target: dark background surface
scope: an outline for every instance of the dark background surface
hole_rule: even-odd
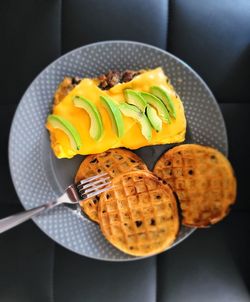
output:
[[[23,1],[11,0],[1,3],[0,11],[0,32],[1,44],[0,51],[1,81],[0,118],[0,218],[22,209],[11,181],[8,164],[8,136],[12,118],[20,98],[29,84],[40,71],[60,55],[76,47],[97,41],[115,39],[135,40],[151,44],[167,50],[184,60],[203,77],[217,98],[227,126],[229,142],[229,156],[235,169],[238,180],[238,195],[237,202],[230,214],[224,221],[211,228],[197,231],[184,242],[171,250],[151,259],[128,263],[111,263],[92,260],[72,253],[59,246],[42,233],[31,221],[0,236],[0,302],[23,301],[27,302],[66,301],[136,301],[141,302],[168,301],[172,302],[235,301],[240,302],[250,301],[250,199],[249,195],[250,147],[249,133],[250,99],[250,2],[246,0],[211,0],[206,2],[197,0],[157,0],[102,1],[94,0],[27,0]]]

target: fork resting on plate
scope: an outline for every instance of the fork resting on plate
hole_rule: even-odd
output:
[[[49,210],[59,205],[64,204],[77,204],[81,201],[88,199],[108,190],[112,188],[110,179],[107,173],[103,173],[86,179],[81,180],[78,184],[71,184],[60,197],[55,200],[32,209],[16,214],[10,216],[6,218],[0,219],[0,234],[14,227],[47,210]]]

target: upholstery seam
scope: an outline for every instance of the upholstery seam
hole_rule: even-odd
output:
[[[52,266],[52,276],[51,281],[52,279],[51,283],[52,281],[51,292],[51,301],[54,302],[55,300],[55,294],[54,287],[55,281],[54,283],[55,273],[54,274],[55,266],[55,242],[53,242],[53,251]]]
[[[230,99],[225,99],[227,100],[220,101],[219,98],[215,97],[216,99],[217,101],[218,99],[218,104],[235,104],[239,105],[237,104],[243,105],[247,104],[248,105],[250,104],[249,100],[245,99],[247,100],[243,100],[237,101],[237,102]]]
[[[169,0],[168,3],[168,13],[167,28],[167,39],[166,46],[166,50],[169,50],[170,46],[169,48],[170,42],[170,35],[171,19],[170,21],[171,17],[171,11],[172,9],[171,0]]]
[[[62,5],[63,7],[62,1],[64,0],[59,0],[59,12],[60,10],[59,15],[59,54],[61,57],[62,53]]]
[[[158,291],[158,287],[159,289],[158,284],[158,257],[160,256],[156,256],[155,260],[156,262],[156,266],[155,264],[156,269],[155,276],[156,284],[156,288],[155,301],[158,302],[158,295],[159,297]]]

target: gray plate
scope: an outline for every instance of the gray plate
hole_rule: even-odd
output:
[[[20,102],[12,124],[9,143],[9,159],[12,178],[18,195],[25,209],[31,208],[54,199],[62,193],[64,188],[73,181],[73,177],[83,157],[78,156],[71,160],[63,159],[59,160],[54,157],[50,148],[48,134],[44,126],[47,116],[51,109],[53,94],[59,83],[65,75],[87,77],[93,77],[106,72],[110,69],[115,70],[153,68],[162,66],[181,98],[184,104],[188,125],[187,141],[213,146],[227,154],[227,139],[224,121],[218,106],[210,90],[202,80],[193,70],[180,60],[167,52],[152,46],[136,42],[122,41],[109,41],[92,44],[82,47],[68,53],[58,59],[42,71],[29,87]],[[82,255],[98,259],[116,261],[123,261],[137,259],[119,251],[108,243],[102,235],[97,224],[91,222],[84,217],[78,209],[61,206],[34,219],[35,223],[49,236],[58,243],[71,250]],[[136,153],[144,158],[150,169],[164,151],[168,149],[170,145],[140,148]],[[195,230],[181,226],[180,233],[174,245],[179,243]]]

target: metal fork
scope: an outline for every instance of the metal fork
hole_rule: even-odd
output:
[[[0,219],[0,234],[18,225],[39,214],[47,210],[49,210],[59,205],[64,204],[77,204],[81,201],[88,199],[108,190],[112,188],[110,179],[107,173],[103,173],[98,175],[82,180],[77,184],[71,184],[60,197],[53,201],[37,207],[17,214],[15,214],[3,219]]]

